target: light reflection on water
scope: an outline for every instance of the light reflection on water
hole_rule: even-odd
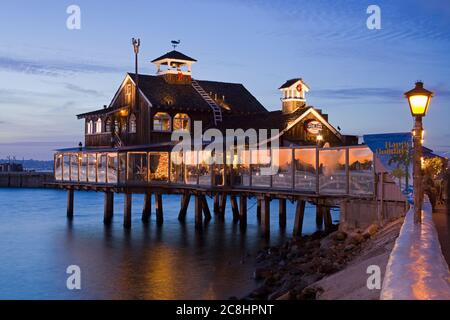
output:
[[[179,196],[165,196],[163,200],[164,210],[164,225],[158,228],[153,212],[149,225],[145,226],[140,222],[143,199],[139,194],[133,197],[132,229],[128,231],[122,228],[123,196],[115,197],[115,215],[111,227],[105,227],[102,222],[103,206],[103,195],[99,193],[75,192],[75,214],[73,222],[66,220],[66,192],[57,190],[0,189],[0,299],[226,299],[231,296],[243,296],[258,284],[252,279],[255,257],[258,251],[269,244],[276,245],[291,236],[295,207],[288,201],[287,210],[287,228],[285,233],[278,226],[278,201],[272,201],[271,212],[271,237],[269,242],[262,238],[257,224],[255,200],[249,199],[248,225],[246,233],[241,233],[238,223],[234,225],[228,202],[225,223],[212,219],[201,235],[195,232],[192,198],[185,225],[180,223],[177,219],[180,202]],[[82,274],[82,291],[70,291],[66,289],[66,268],[73,264],[80,265]],[[304,231],[308,233],[315,231],[315,208],[308,206],[305,214]],[[333,219],[338,219],[338,213],[333,211]]]

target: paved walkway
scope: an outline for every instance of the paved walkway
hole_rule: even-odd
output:
[[[447,262],[450,267],[450,213],[449,209],[444,206],[439,206],[433,214],[433,221],[437,230],[442,252]]]

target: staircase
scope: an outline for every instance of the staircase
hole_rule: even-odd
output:
[[[123,147],[123,143],[120,137],[120,136],[117,131],[114,131],[114,143],[115,147],[119,148]]]
[[[209,95],[204,90],[198,83],[198,82],[192,79],[192,86],[200,95],[211,108],[213,112],[214,122],[216,126],[219,122],[222,122],[222,111],[221,109]]]

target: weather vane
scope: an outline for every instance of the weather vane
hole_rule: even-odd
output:
[[[180,40],[172,40],[171,43],[175,51],[176,47],[182,42]]]
[[[132,38],[132,46],[133,44],[135,54],[138,54],[139,52],[140,43],[140,39],[138,38],[139,39]]]

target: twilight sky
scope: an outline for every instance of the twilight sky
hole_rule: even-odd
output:
[[[141,37],[140,72],[154,74],[152,59],[170,50],[170,39],[182,40],[178,50],[199,60],[193,67],[193,78],[243,83],[267,109],[274,110],[280,108],[278,88],[285,80],[301,76],[311,88],[306,101],[329,114],[330,122],[347,134],[383,133],[409,131],[413,124],[403,92],[412,88],[416,80],[423,80],[426,87],[436,93],[424,122],[426,130],[425,144],[434,150],[443,153],[450,151],[450,2],[446,0],[295,0],[246,1],[240,0],[128,1],[119,3],[104,0],[34,1],[15,0],[1,3],[0,16],[0,159],[12,154],[19,158],[52,159],[52,148],[76,146],[83,138],[83,123],[75,118],[76,114],[97,109],[109,103],[127,71],[133,71],[133,54],[130,38]],[[371,3],[381,7],[381,30],[369,30],[366,26],[367,8]],[[67,6],[75,4],[81,7],[81,30],[66,29]]]

